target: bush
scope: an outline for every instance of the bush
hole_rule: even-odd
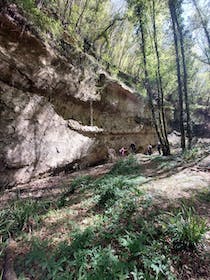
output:
[[[131,155],[132,156],[129,156],[124,159],[119,160],[113,167],[110,173],[114,175],[126,175],[139,173],[140,169],[140,167],[135,157]]]
[[[198,155],[199,150],[197,149],[199,148],[193,148],[189,150],[186,150],[183,154],[183,159],[186,161],[188,161],[196,159]]]
[[[194,214],[194,210],[192,208],[186,209],[187,208],[182,208],[182,210],[176,214],[169,218],[169,220],[167,224],[167,232],[169,235],[171,239],[174,248],[178,250],[186,249],[187,250],[191,249],[195,249],[202,240],[205,233],[207,232],[208,228],[205,220],[202,219],[198,216]]]
[[[22,8],[28,18],[42,31],[51,34],[53,38],[59,38],[63,32],[63,28],[60,21],[58,20],[53,19],[50,17],[45,13],[36,7],[35,2],[34,0],[16,0],[17,5]]]
[[[117,200],[123,196],[123,190],[125,190],[127,186],[127,184],[125,180],[121,177],[119,177],[105,176],[105,177],[98,181],[98,182],[96,185],[96,192],[99,196],[98,203],[98,205],[103,206],[103,207],[106,206],[114,204],[116,200]]]

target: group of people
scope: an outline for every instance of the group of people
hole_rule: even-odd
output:
[[[128,152],[128,151],[125,147],[121,147],[123,148],[120,148],[119,153],[121,156],[125,156]],[[136,147],[134,143],[131,143],[129,149],[131,153],[136,153]]]
[[[121,147],[119,150],[119,154],[122,156],[125,156],[129,151],[129,149],[131,153],[136,153],[136,147],[134,143],[131,143],[131,144],[128,151],[125,147]],[[153,148],[151,144],[150,143],[147,147],[147,155],[151,155],[153,154],[153,150],[152,150]],[[161,155],[161,144],[159,141],[157,144],[157,150],[160,155]]]
[[[153,148],[151,144],[150,143],[147,147],[147,154],[150,155],[153,153],[152,148]],[[161,155],[161,151],[162,147],[160,142],[158,142],[157,145],[157,150],[160,155]]]

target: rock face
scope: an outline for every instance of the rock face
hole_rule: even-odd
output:
[[[203,137],[210,138],[210,107],[207,105],[206,107],[200,106],[200,108],[194,109],[192,118],[193,124],[193,133],[198,137]]]
[[[60,43],[60,47],[52,48],[28,30],[23,30],[18,21],[7,11],[0,14],[0,120],[0,188],[29,181],[33,178],[46,173],[58,171],[67,168],[71,169],[76,162],[82,166],[91,165],[106,159],[108,153],[108,149],[113,148],[117,150],[122,146],[129,147],[130,143],[135,143],[138,149],[143,151],[148,143],[155,143],[155,134],[151,124],[148,106],[142,98],[138,97],[128,88],[119,82],[110,78],[91,57],[76,51],[64,39]]]

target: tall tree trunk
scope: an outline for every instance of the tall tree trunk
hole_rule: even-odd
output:
[[[160,86],[160,82],[158,77],[158,73],[156,71],[156,80],[157,88],[158,96],[157,100],[158,108],[158,122],[159,120],[160,133],[162,140],[164,144],[165,147],[165,141],[163,133],[163,125],[161,111],[161,99]]]
[[[176,23],[175,17],[176,19],[176,13],[175,9],[174,0],[169,0],[168,5],[169,3],[169,7],[172,23],[173,32],[175,49],[176,57],[177,78],[178,82],[178,86],[179,104],[179,123],[181,135],[181,147],[183,152],[185,149],[185,132],[184,127],[183,108],[183,93],[182,88],[181,73],[179,55],[179,49],[177,36]]]
[[[41,9],[43,4],[43,0],[36,0],[35,3],[35,4],[37,7],[37,8]]]
[[[74,0],[71,0],[70,7],[69,5],[68,18],[72,17],[71,16],[72,10],[74,4]]]
[[[123,58],[125,54],[125,49],[127,52],[126,47],[126,43],[124,40],[124,43],[122,47],[120,56],[118,64],[118,68],[121,69],[121,66]]]
[[[183,74],[183,86],[185,101],[187,121],[187,127],[188,145],[189,150],[191,147],[192,138],[191,125],[190,113],[189,104],[188,92],[187,81],[187,72],[185,55],[184,44],[182,28],[179,23],[179,21],[176,16],[175,20],[176,20],[177,29],[179,34],[180,42],[181,54],[182,58]]]
[[[145,44],[146,44],[144,33],[144,28],[141,16],[141,13],[139,16],[139,23],[141,39],[141,50],[143,57],[144,72],[145,80],[144,84],[146,89],[149,100],[149,103],[152,114],[152,118],[159,141],[162,142],[162,139],[159,131],[155,115],[154,104],[153,106],[152,95],[152,91],[149,82],[149,77],[147,67],[146,50]],[[162,144],[164,143],[160,143]]]
[[[152,11],[153,31],[153,36],[155,48],[155,50],[157,61],[157,79],[159,91],[159,96],[158,100],[159,106],[158,106],[161,113],[160,116],[160,128],[162,132],[164,144],[165,149],[167,154],[170,154],[170,147],[167,135],[166,120],[164,109],[164,95],[162,83],[162,78],[160,70],[160,60],[158,47],[156,25],[155,6],[155,0],[152,0]]]

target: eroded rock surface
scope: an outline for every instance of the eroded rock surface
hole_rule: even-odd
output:
[[[75,50],[62,39],[60,45],[53,48],[34,35],[28,30],[22,30],[19,21],[6,11],[0,14],[0,107],[0,188],[30,181],[34,177],[58,170],[71,169],[75,162],[83,167],[94,164],[106,159],[108,155],[108,149],[114,149],[118,151],[121,146],[129,147],[130,143],[135,143],[139,151],[143,151],[149,142],[155,143],[155,136],[148,107],[145,101],[124,85],[108,76],[98,64],[89,56]]]

